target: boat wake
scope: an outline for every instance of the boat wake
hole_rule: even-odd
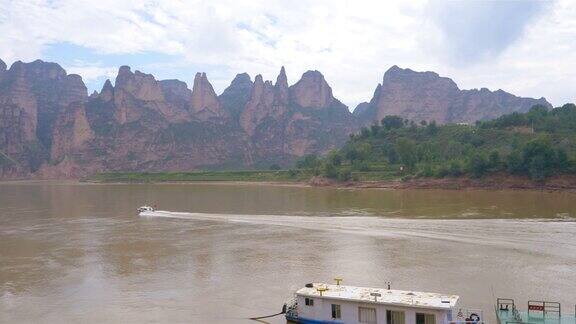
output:
[[[532,250],[536,246],[538,250],[547,251],[560,245],[565,253],[568,249],[576,256],[576,223],[564,217],[556,220],[542,219],[407,219],[372,216],[304,216],[282,215],[253,215],[229,214],[172,212],[168,211],[154,211],[140,214],[144,217],[168,218],[195,221],[205,221],[291,227],[305,230],[337,232],[344,234],[364,235],[391,238],[417,238],[427,240],[454,241],[469,244],[493,245],[498,247],[519,248],[528,247]]]

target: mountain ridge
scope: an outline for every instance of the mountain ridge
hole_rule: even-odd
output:
[[[424,120],[429,122],[433,120],[441,124],[448,123],[470,123],[480,120],[492,119],[504,114],[516,111],[521,112],[527,112],[532,106],[540,104],[550,109],[552,105],[543,97],[538,99],[519,97],[499,89],[495,91],[491,91],[486,88],[463,90],[451,79],[430,71],[417,72],[408,68],[403,69],[395,65],[385,72],[382,83],[379,83],[370,102],[363,102],[356,107],[354,114],[365,123],[379,121],[387,115],[397,115],[418,122]]]
[[[349,135],[370,124],[390,107],[390,93],[385,88],[405,90],[405,70],[395,66],[386,72],[382,84],[378,85],[370,103],[360,104],[352,114],[346,105],[333,96],[332,89],[320,71],[307,71],[292,85],[288,85],[285,67],[281,68],[274,84],[257,74],[253,81],[247,73],[238,74],[220,95],[215,92],[205,72],[198,72],[191,90],[185,82],[173,79],[159,81],[152,75],[121,65],[114,83],[106,79],[100,91],[89,95],[80,75],[69,74],[58,64],[37,60],[30,63],[16,62],[9,68],[0,60],[0,179],[29,177],[48,178],[82,177],[95,172],[114,171],[185,171],[202,168],[266,168],[274,164],[287,167],[298,157],[308,154],[322,154],[343,144]],[[416,82],[435,91],[439,77],[444,88],[457,94],[448,97],[450,104],[442,103],[443,97],[435,101],[424,96],[424,102],[441,102],[433,114],[413,114],[397,109],[405,118],[438,117],[440,123],[456,119],[448,115],[460,113],[450,105],[464,106],[465,118],[481,115],[484,107],[505,107],[491,114],[503,113],[525,108],[516,104],[515,97],[505,92],[481,90],[460,90],[450,78],[442,78],[433,72],[417,72],[409,70],[408,74],[415,73]],[[413,92],[407,92],[408,101],[418,103]],[[520,98],[537,103],[536,99]],[[399,78],[400,83],[389,82]]]

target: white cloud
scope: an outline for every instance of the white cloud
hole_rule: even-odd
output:
[[[106,54],[131,54],[135,57],[146,52],[156,52],[174,55],[174,65],[201,67],[224,66],[226,70],[209,75],[218,90],[222,90],[238,72],[262,73],[265,78],[274,80],[281,66],[286,66],[290,83],[294,83],[305,70],[316,69],[322,71],[333,88],[335,95],[352,108],[360,101],[369,100],[376,85],[380,81],[386,69],[395,64],[417,70],[433,70],[452,78],[463,88],[488,86],[493,89],[499,88],[527,96],[545,96],[556,105],[573,99],[572,85],[576,79],[575,23],[576,13],[570,0],[555,1],[534,21],[530,16],[515,25],[514,36],[496,46],[497,51],[484,51],[481,60],[476,56],[477,64],[449,64],[442,49],[452,41],[463,50],[471,46],[467,35],[455,39],[431,16],[430,5],[442,12],[451,4],[444,1],[356,1],[302,0],[298,1],[266,0],[241,1],[229,0],[207,1],[99,0],[46,0],[22,1],[0,0],[0,57],[9,62],[17,59],[30,60],[41,57],[47,46],[64,42],[88,48],[102,54],[103,63],[95,65],[72,65],[66,67],[72,72],[81,74],[87,80],[114,76],[116,69],[106,62]],[[470,21],[486,22],[485,16]],[[471,30],[483,31],[480,25]],[[458,51],[459,47],[452,47],[450,51]],[[469,16],[475,11],[466,11]]]
[[[68,66],[65,66],[65,68],[68,73],[81,75],[85,82],[92,82],[103,78],[114,79],[117,73],[118,69],[115,67],[106,67],[99,64],[85,63],[80,63]]]

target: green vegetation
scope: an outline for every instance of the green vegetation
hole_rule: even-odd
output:
[[[309,169],[311,173],[343,181],[351,179],[358,180],[383,180],[402,177],[451,177],[466,176],[477,178],[496,173],[528,176],[535,181],[542,181],[555,174],[576,174],[576,105],[568,104],[561,107],[547,111],[546,107],[536,106],[526,113],[515,113],[503,116],[491,121],[479,122],[474,125],[450,124],[441,126],[423,121],[417,124],[396,116],[387,116],[377,125],[362,129],[359,134],[351,136],[342,149],[333,151],[323,158],[308,155],[295,164],[298,169]]]
[[[208,171],[186,172],[128,172],[106,173],[97,174],[87,179],[88,181],[107,182],[126,182],[135,183],[158,182],[175,182],[198,181],[239,181],[260,182],[273,181],[280,182],[303,181],[308,180],[311,176],[310,172],[303,170],[241,170],[239,171]]]

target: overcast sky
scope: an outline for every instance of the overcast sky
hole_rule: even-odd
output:
[[[60,63],[70,73],[77,73],[82,76],[90,90],[99,89],[106,78],[114,79],[119,65],[125,65],[155,75],[157,79],[178,78],[191,85],[195,72],[205,72],[219,94],[237,73],[262,74],[265,79],[275,80],[281,66],[285,65],[290,85],[296,81],[305,70],[320,70],[332,86],[335,96],[353,109],[359,102],[368,101],[384,73],[392,64],[420,71],[429,70],[454,79],[461,89],[487,87],[493,90],[502,89],[521,96],[546,97],[554,106],[576,100],[576,0],[540,1],[479,1],[433,1],[245,0],[180,1],[176,0],[0,0],[0,58],[10,65],[16,60],[31,61],[39,58]]]

